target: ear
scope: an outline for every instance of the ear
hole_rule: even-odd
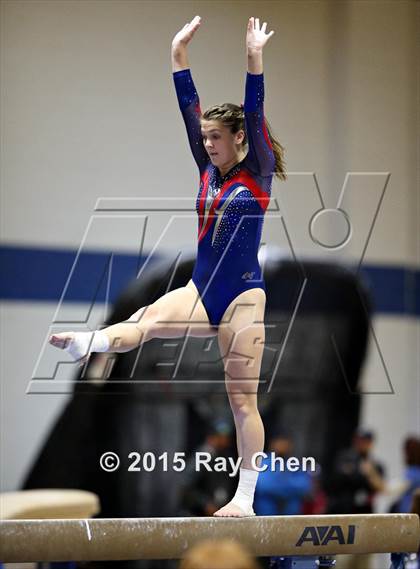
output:
[[[235,135],[235,143],[238,144],[242,144],[244,140],[245,136],[245,133],[243,129],[240,129]]]

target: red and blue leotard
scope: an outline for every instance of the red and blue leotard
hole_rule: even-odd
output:
[[[245,126],[248,143],[248,154],[223,177],[212,163],[203,144],[200,122],[201,112],[198,95],[189,68],[173,73],[178,101],[185,123],[191,149],[200,173],[200,187],[196,202],[198,217],[198,248],[192,279],[199,292],[211,324],[218,326],[227,307],[240,293],[253,288],[266,288],[257,256],[262,232],[264,214],[270,198],[275,159],[264,120],[263,108],[264,92],[263,74],[256,75],[247,73],[244,104]]]

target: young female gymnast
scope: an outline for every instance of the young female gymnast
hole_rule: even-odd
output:
[[[238,488],[232,500],[216,512],[214,516],[255,516],[252,506],[258,473],[252,460],[254,454],[264,449],[264,428],[257,406],[257,394],[265,337],[264,321],[265,301],[265,286],[257,256],[265,211],[269,203],[273,174],[284,180],[283,148],[270,133],[264,117],[263,48],[274,32],[266,33],[266,22],[260,27],[259,18],[249,18],[246,39],[248,65],[244,105],[224,104],[212,106],[202,113],[189,67],[186,48],[202,22],[198,15],[175,35],[172,44],[172,65],[174,84],[192,152],[200,173],[200,187],[196,204],[198,216],[198,244],[197,257],[191,280],[183,287],[170,291],[152,304],[142,307],[126,321],[92,332],[68,332],[52,335],[49,340],[52,345],[66,350],[77,360],[85,363],[91,352],[126,352],[153,338],[173,338],[189,335],[196,337],[217,336],[224,365],[226,388],[236,427],[238,454],[242,459]]]

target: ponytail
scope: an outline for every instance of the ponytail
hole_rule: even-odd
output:
[[[285,181],[287,178],[285,166],[285,159],[284,157],[285,153],[285,149],[280,143],[273,135],[271,131],[271,128],[266,118],[265,119],[265,124],[272,147],[273,153],[275,158],[275,162],[274,175],[280,179],[280,180]]]

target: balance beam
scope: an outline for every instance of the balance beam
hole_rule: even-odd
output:
[[[64,520],[6,520],[1,523],[0,562],[96,561],[148,559],[176,559],[182,557],[186,550],[203,539],[228,537],[244,544],[256,556],[303,555],[325,555],[351,553],[361,554],[368,553],[416,552],[419,547],[420,536],[419,517],[414,514],[373,514],[365,515],[277,516],[263,516],[240,518],[191,517]]]

